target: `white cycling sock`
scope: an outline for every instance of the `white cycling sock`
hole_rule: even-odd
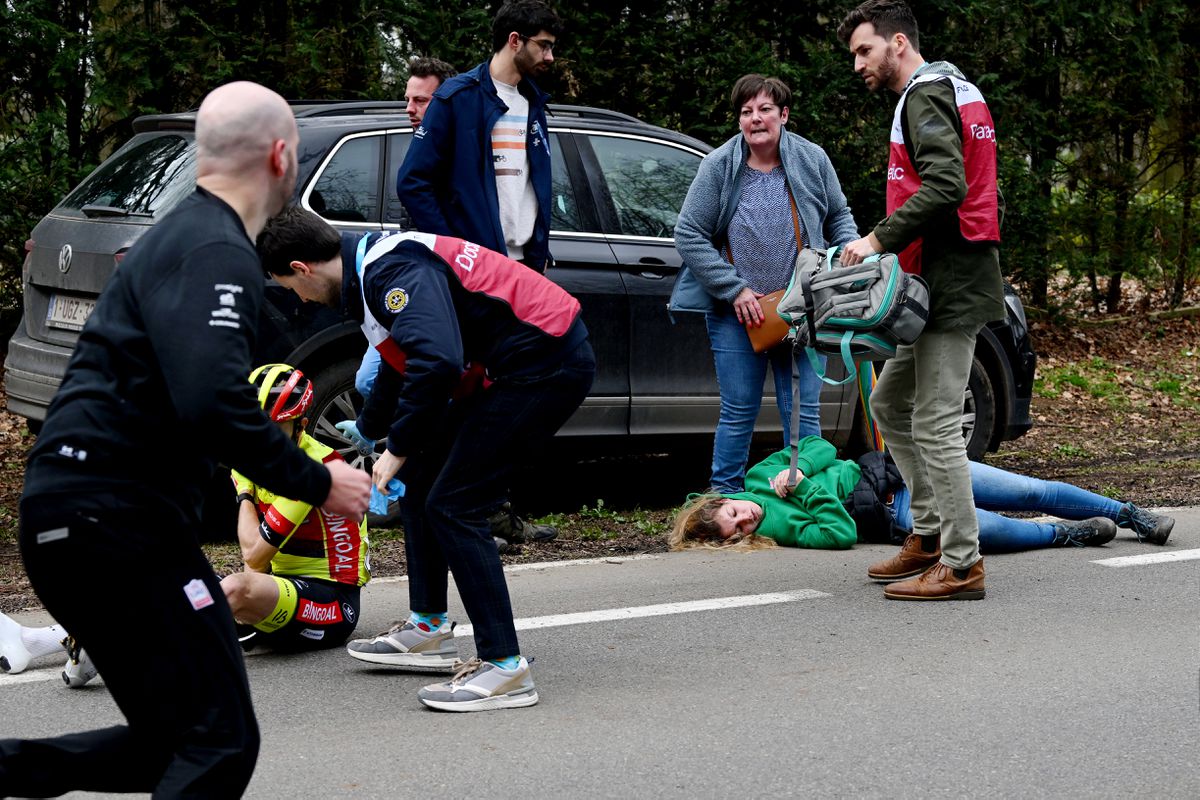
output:
[[[31,658],[47,655],[58,652],[66,652],[62,644],[68,633],[58,624],[39,628],[22,627],[21,633],[22,641],[29,653]]]

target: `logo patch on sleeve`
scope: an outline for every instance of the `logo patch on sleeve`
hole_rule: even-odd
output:
[[[394,313],[399,313],[408,305],[409,297],[406,291],[402,288],[394,288],[389,290],[385,298],[385,304],[388,310]]]

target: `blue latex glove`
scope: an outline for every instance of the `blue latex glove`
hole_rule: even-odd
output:
[[[364,456],[369,456],[374,452],[375,444],[374,440],[368,439],[361,434],[358,429],[355,420],[345,420],[335,424],[335,428],[344,436],[352,442],[360,454]]]
[[[369,505],[370,513],[378,515],[386,514],[390,502],[404,496],[406,489],[405,484],[395,477],[388,481],[386,493],[381,493],[376,485],[372,484]]]

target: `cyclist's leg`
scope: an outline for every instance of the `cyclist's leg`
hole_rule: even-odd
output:
[[[299,577],[264,576],[277,584],[277,603],[258,621],[250,624],[259,632],[257,642],[279,650],[295,651],[327,648],[343,644],[356,627],[358,616],[360,591],[357,587]]]

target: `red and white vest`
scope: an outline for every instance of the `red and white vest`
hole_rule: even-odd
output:
[[[454,275],[466,290],[506,303],[518,319],[552,337],[565,336],[582,310],[579,301],[551,280],[504,255],[459,238],[411,232],[384,233],[368,248],[368,236],[362,236],[356,257],[356,270],[363,299],[364,318],[360,328],[370,345],[378,350],[382,359],[400,373],[406,371],[406,354],[391,336],[389,327],[374,317],[366,300],[365,271],[369,264],[390,252],[403,241],[414,241],[429,249],[449,265]],[[457,399],[487,384],[484,365],[469,363],[454,394]],[[405,295],[396,297],[397,303],[406,303],[409,298]]]
[[[917,84],[945,79],[953,84],[961,124],[963,153],[967,193],[957,212],[961,234],[968,241],[999,241],[997,182],[997,149],[995,129],[990,112],[979,89],[967,81],[946,74],[926,73],[911,80],[897,103],[891,130],[887,179],[886,208],[889,216],[902,206],[921,187],[921,179],[910,159],[902,122],[908,92]],[[920,274],[922,239],[918,237],[898,255],[905,271]]]

